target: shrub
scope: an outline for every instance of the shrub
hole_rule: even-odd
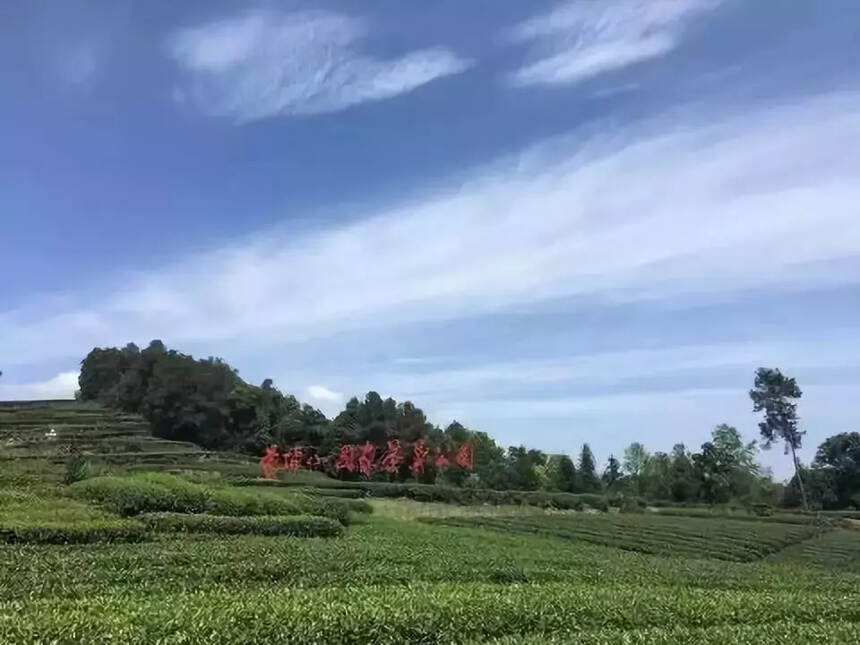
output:
[[[768,504],[754,504],[752,507],[752,512],[757,516],[763,517],[772,516],[774,512],[773,507]]]
[[[176,496],[162,485],[137,477],[124,477],[104,476],[85,480],[72,484],[70,488],[73,495],[101,505],[123,516],[129,516],[151,511],[185,511],[176,505]]]
[[[0,542],[11,543],[52,544],[74,544],[104,542],[135,542],[144,540],[146,535],[144,526],[137,522],[129,520],[91,520],[84,522],[67,523],[57,522],[7,522],[0,525]]]
[[[284,535],[303,537],[334,537],[342,534],[342,527],[340,523],[330,518],[309,516],[223,516],[204,514],[159,513],[143,514],[140,518],[149,529],[165,532],[213,533],[220,534]]]
[[[262,491],[245,491],[225,488],[212,490],[210,509],[213,514],[232,516],[261,515],[316,515],[334,518],[344,524],[349,523],[349,511],[371,512],[372,508],[365,502],[357,500],[317,497],[296,493],[281,494],[276,492]]]
[[[173,495],[175,508],[178,512],[193,513],[204,512],[210,508],[211,491],[202,485],[193,483],[183,478],[165,473],[153,472],[143,472],[134,476],[137,480],[151,483],[163,487]]]
[[[148,512],[200,513],[209,512],[218,515],[237,516],[260,515],[317,515],[335,518],[344,524],[348,522],[350,511],[368,513],[372,511],[372,507],[362,500],[312,496],[299,493],[256,490],[252,491],[226,487],[208,487],[163,473],[138,473],[130,477],[99,477],[78,482],[69,487],[75,496],[101,505],[123,516],[130,516]]]
[[[360,499],[366,497],[366,492],[360,489],[338,488],[301,488],[300,491],[307,494],[329,497],[356,499]]]
[[[640,502],[640,500],[629,498],[623,499],[623,501],[621,506],[619,510],[622,513],[644,513],[645,507]]]
[[[469,505],[487,504],[494,505],[524,505],[563,510],[582,510],[584,503],[600,510],[608,509],[605,499],[602,495],[536,491],[517,491],[474,488],[463,488],[448,486],[412,483],[363,482],[348,482],[329,480],[333,483],[331,490],[342,491],[346,489],[362,491],[369,497],[403,497],[423,502],[436,502]],[[230,482],[236,486],[291,487],[297,485],[291,481],[281,481],[242,479]]]
[[[92,465],[86,457],[80,454],[76,454],[69,459],[66,463],[66,470],[64,480],[65,484],[69,484],[95,476],[95,470]]]

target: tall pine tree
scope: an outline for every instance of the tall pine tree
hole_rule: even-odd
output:
[[[578,487],[580,492],[599,492],[602,488],[600,480],[596,472],[595,462],[593,454],[587,443],[582,446],[579,462],[578,477]]]

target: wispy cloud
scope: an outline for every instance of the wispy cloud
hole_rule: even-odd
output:
[[[652,134],[629,139],[616,132],[584,144],[580,137],[556,140],[488,168],[455,190],[395,208],[383,208],[351,223],[303,234],[270,231],[256,240],[201,255],[129,281],[85,305],[71,306],[49,301],[34,302],[27,310],[0,312],[0,352],[6,364],[29,363],[70,355],[78,358],[92,346],[161,337],[175,346],[202,341],[212,347],[232,338],[269,344],[332,334],[349,328],[373,327],[438,318],[457,318],[558,297],[617,301],[713,299],[764,286],[773,293],[860,281],[860,225],[855,206],[860,200],[860,94],[844,94],[718,121],[699,114],[704,123],[684,119],[681,113],[646,127]]]
[[[70,371],[61,373],[46,381],[30,383],[10,383],[0,379],[0,400],[35,400],[58,399],[72,399],[78,387],[78,371]]]
[[[529,43],[530,51],[527,63],[508,76],[508,83],[519,86],[570,84],[667,54],[676,47],[680,40],[683,25],[691,16],[714,7],[719,0],[601,0],[588,2],[564,2],[547,14],[534,17],[515,27],[507,36],[511,41]]]
[[[330,417],[336,416],[342,408],[345,398],[343,394],[335,391],[323,385],[311,385],[306,388],[305,392],[310,403],[319,409],[325,414]]]
[[[242,122],[280,115],[298,115],[339,111],[360,103],[384,99],[408,92],[438,78],[461,72],[471,63],[442,48],[421,49],[393,58],[378,58],[362,52],[360,42],[369,32],[361,20],[334,13],[319,11],[287,14],[271,11],[250,11],[239,16],[177,31],[168,41],[168,51],[185,73],[186,82],[176,93],[177,98],[189,101],[205,113],[217,116],[228,116]]]
[[[320,385],[311,385],[307,387],[307,393],[310,399],[317,401],[330,402],[341,402],[343,399],[343,395],[324,386]]]
[[[539,392],[550,386],[560,386],[570,393],[586,388],[590,391],[599,388],[639,389],[644,382],[653,384],[661,379],[670,384],[708,381],[709,375],[740,374],[744,380],[762,365],[779,365],[790,373],[801,377],[802,382],[811,382],[819,371],[857,371],[860,366],[860,344],[851,337],[835,337],[825,340],[782,340],[758,339],[751,341],[589,353],[559,357],[473,364],[466,367],[438,369],[425,365],[408,366],[402,370],[374,373],[374,380],[380,388],[401,398],[448,400],[457,399],[466,391],[474,399],[497,396],[500,392],[525,390],[537,386]]]

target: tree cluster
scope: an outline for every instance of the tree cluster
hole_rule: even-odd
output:
[[[737,428],[719,424],[695,453],[679,442],[670,453],[649,453],[643,444],[634,441],[624,452],[621,462],[611,454],[601,475],[597,471],[597,460],[586,442],[575,461],[566,455],[549,454],[522,446],[501,447],[486,433],[468,429],[455,421],[443,429],[430,423],[422,410],[409,401],[399,402],[369,391],[363,399],[353,397],[333,420],[315,408],[279,391],[268,378],[258,386],[246,383],[225,361],[215,358],[197,359],[168,348],[157,339],[142,351],[132,343],[123,348],[95,348],[82,360],[79,397],[145,416],[157,437],[194,442],[208,448],[260,456],[269,445],[302,447],[321,457],[335,458],[341,446],[370,443],[381,448],[395,439],[408,448],[421,439],[434,454],[449,454],[467,442],[474,450],[474,470],[469,470],[452,463],[438,470],[432,461],[418,476],[421,482],[506,490],[540,490],[582,493],[617,493],[682,503],[760,503],[827,508],[860,507],[860,434],[847,432],[830,438],[822,444],[811,467],[805,469],[795,457],[804,433],[798,431],[795,400],[801,395],[798,384],[775,369],[758,369],[751,397],[755,411],[764,412],[760,428],[763,448],[781,440],[794,457],[796,474],[784,491],[756,462],[757,442],[744,442]],[[407,465],[394,478],[402,480],[412,476]]]

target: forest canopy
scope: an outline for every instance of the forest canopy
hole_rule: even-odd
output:
[[[860,508],[860,433],[846,432],[827,439],[819,448],[814,461],[808,468],[798,463],[796,473],[786,487],[777,483],[757,463],[758,442],[744,440],[736,428],[721,423],[713,429],[711,437],[696,452],[679,442],[668,452],[651,452],[639,441],[627,447],[620,459],[610,454],[601,473],[588,442],[583,443],[575,458],[519,446],[501,447],[487,433],[473,430],[454,420],[444,428],[431,424],[424,412],[411,401],[398,402],[372,391],[360,399],[354,396],[332,420],[319,410],[276,388],[270,378],[257,385],[246,383],[234,368],[220,358],[196,359],[154,340],[143,350],[131,343],[122,348],[94,348],[81,363],[78,398],[145,416],[157,437],[193,442],[209,449],[260,456],[268,445],[304,447],[321,457],[334,457],[342,445],[370,443],[380,447],[395,439],[408,448],[421,439],[435,452],[451,452],[468,442],[474,450],[474,471],[453,464],[438,472],[432,462],[419,476],[420,482],[484,488],[618,494],[679,503],[734,503],[800,506],[802,481],[811,506],[819,509]],[[413,476],[406,465],[400,472],[386,476],[403,481]],[[762,374],[781,375],[777,370],[758,370],[757,385]]]

